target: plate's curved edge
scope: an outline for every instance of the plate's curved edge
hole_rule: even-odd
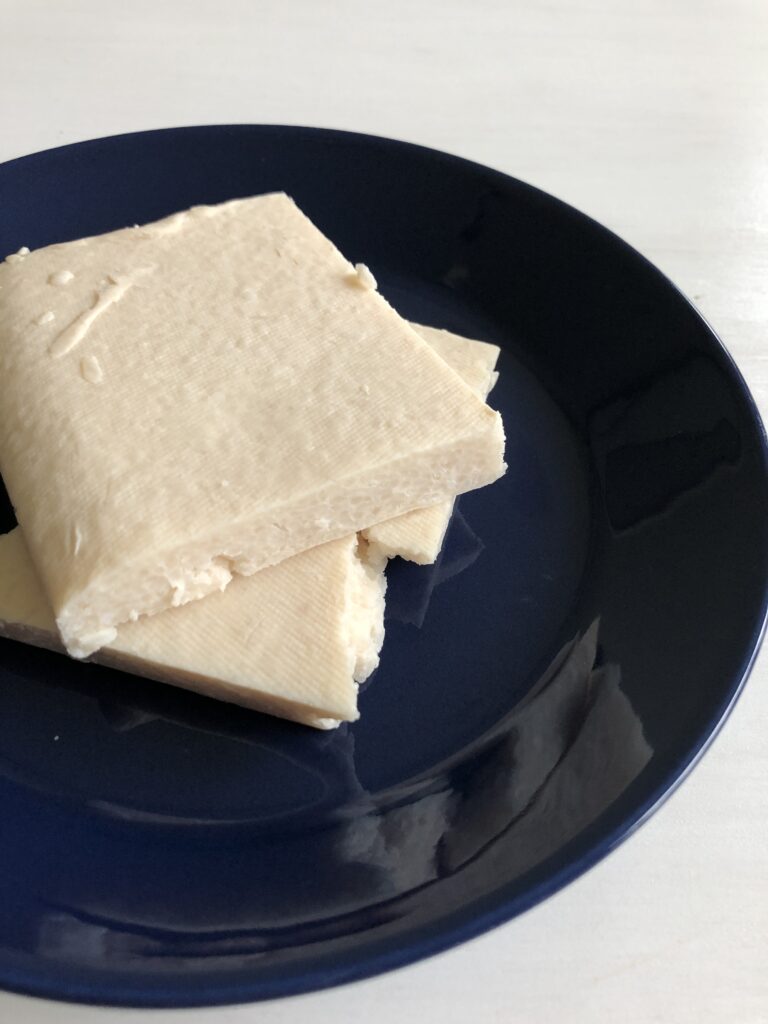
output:
[[[456,921],[404,945],[402,939],[375,953],[329,967],[306,969],[298,976],[261,979],[252,988],[247,981],[215,987],[208,982],[204,992],[190,991],[189,978],[177,987],[148,991],[111,985],[108,997],[98,985],[58,983],[53,978],[0,974],[0,984],[9,991],[38,998],[121,1007],[150,1008],[184,1008],[238,1004],[298,995],[376,976],[455,947],[509,921],[547,899],[590,870],[635,833],[677,791],[712,746],[742,694],[756,660],[768,625],[768,571],[764,579],[758,621],[739,673],[698,744],[677,761],[651,795],[627,817],[556,872],[511,900],[502,895],[493,907],[483,909],[472,903],[453,915]],[[85,149],[113,141],[198,132],[300,132],[308,135],[419,151],[426,156],[465,166],[469,170],[516,185],[562,208],[569,216],[578,218],[643,263],[665,285],[674,291],[702,323],[710,338],[725,360],[728,374],[748,409],[760,448],[763,473],[768,482],[768,437],[763,419],[745,379],[719,335],[688,296],[646,256],[606,226],[565,201],[505,172],[444,151],[397,139],[339,129],[279,124],[224,123],[212,125],[195,125],[143,130],[78,141],[16,157],[0,164],[0,173],[66,150]]]

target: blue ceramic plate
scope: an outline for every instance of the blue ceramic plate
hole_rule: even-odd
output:
[[[568,883],[629,835],[695,763],[739,694],[761,637],[766,607],[768,484],[763,429],[744,383],[712,331],[682,295],[648,262],[600,225],[530,186],[451,156],[381,139],[313,129],[241,126],[173,130],[110,138],[42,153],[0,166],[0,250],[4,253],[147,221],[184,207],[272,190],[287,190],[351,260],[369,264],[383,292],[404,316],[502,345],[501,377],[492,400],[503,412],[509,440],[507,476],[492,487],[461,498],[439,566],[391,566],[388,631],[381,666],[362,696],[360,723],[322,734],[9,642],[0,645],[0,984],[29,993],[105,1003],[175,1006],[243,1001],[304,991],[380,972],[450,946],[508,919]],[[14,523],[4,500],[2,528]]]

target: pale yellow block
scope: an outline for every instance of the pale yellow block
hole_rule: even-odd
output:
[[[93,657],[99,663],[315,727],[326,728],[357,719],[357,686],[375,670],[383,639],[385,577],[381,563],[370,565],[365,558],[365,546],[354,535],[316,547],[248,577],[237,577],[225,591],[119,628],[115,640]],[[0,635],[54,650],[63,650],[52,611],[36,575],[19,527],[0,538]]]
[[[234,573],[249,574],[306,549],[419,507],[429,506],[496,479],[504,470],[502,422],[369,285],[286,196],[277,194],[194,209],[149,226],[45,248],[0,266],[0,468],[66,647],[80,657],[114,641],[118,623],[202,597],[225,587]]]
[[[356,688],[377,666],[384,633],[384,559],[375,547],[353,544],[353,536],[302,553],[247,578],[237,577],[223,593],[119,627],[117,639],[92,660],[323,729],[356,718]],[[0,538],[0,634],[58,651],[61,647],[53,615],[32,566],[19,528]],[[415,328],[475,388],[492,373],[498,349],[429,328]],[[407,553],[410,538],[424,540],[428,516],[445,516],[442,506],[404,515],[390,522],[394,554]]]

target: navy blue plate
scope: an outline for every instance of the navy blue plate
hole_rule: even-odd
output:
[[[365,261],[402,315],[502,345],[501,378],[493,397],[507,426],[509,472],[499,484],[461,498],[442,559],[434,569],[391,566],[388,633],[381,667],[361,697],[362,720],[326,735],[5,641],[0,646],[0,984],[40,995],[117,1004],[178,1006],[243,1001],[304,991],[387,970],[462,941],[528,908],[594,864],[635,828],[690,769],[732,706],[758,647],[765,617],[768,556],[768,478],[762,425],[744,383],[712,331],[682,295],[648,262],[600,225],[530,186],[451,156],[387,140],[314,129],[240,126],[171,130],[105,139],[37,154],[0,166],[0,251],[6,252],[147,221],[186,206],[271,190],[287,190],[352,261]],[[14,524],[9,505],[2,504],[3,527]]]

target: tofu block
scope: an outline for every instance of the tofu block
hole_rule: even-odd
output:
[[[249,577],[236,577],[223,593],[119,627],[115,642],[97,653],[92,660],[322,729],[356,719],[356,684],[366,680],[377,666],[384,633],[384,559],[375,546],[353,543],[354,535],[300,554]],[[63,650],[52,612],[31,562],[20,528],[0,538],[0,634],[53,650]],[[452,367],[481,390],[470,374],[481,363],[486,364],[485,380],[492,371],[498,349],[430,328],[415,327]],[[424,538],[425,513],[450,514],[450,502],[447,509],[440,506],[403,515],[388,523],[394,555],[414,535]]]
[[[247,575],[308,549],[417,508],[431,506],[496,479],[504,472],[502,421],[398,315],[284,194],[273,194],[184,211],[151,225],[16,254],[0,266],[0,469],[65,646],[77,658],[115,641],[118,624],[196,600],[226,587],[234,573]]]
[[[248,577],[236,577],[224,592],[120,627],[113,642],[94,657],[99,663],[325,730],[357,718],[357,686],[375,670],[383,639],[385,577],[382,563],[368,564],[365,544],[352,535],[311,549]],[[52,650],[63,650],[53,614],[28,553],[20,527],[0,537],[0,635]]]
[[[434,563],[440,553],[455,501],[451,498],[431,507],[413,510],[398,517],[377,524],[363,531],[363,536],[382,558],[390,558],[398,556],[422,565]],[[484,342],[471,340],[444,330],[413,324],[413,328],[454,371],[458,373],[479,398],[486,399],[498,377],[495,368],[500,351],[498,347]]]

